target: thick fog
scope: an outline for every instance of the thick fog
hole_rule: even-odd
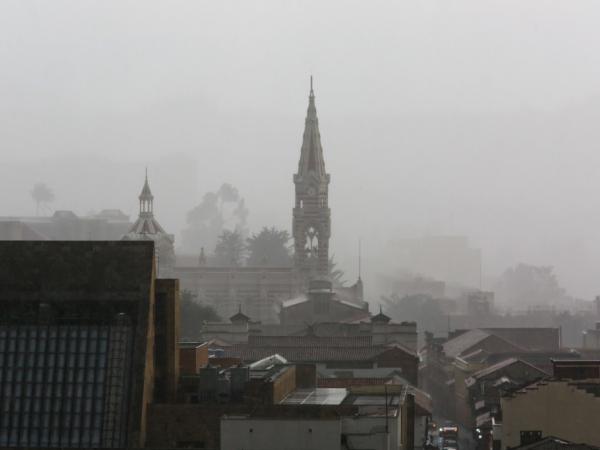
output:
[[[201,201],[203,194],[229,181],[247,201],[249,230],[273,225],[290,229],[293,200],[292,174],[296,172],[306,111],[310,74],[314,74],[316,101],[327,170],[331,175],[332,242],[330,247],[351,282],[357,275],[357,240],[362,237],[367,295],[377,296],[376,274],[389,271],[395,260],[388,244],[401,238],[428,235],[464,235],[482,252],[484,289],[509,266],[522,262],[554,266],[561,284],[572,295],[590,299],[600,290],[597,273],[600,262],[600,42],[600,3],[594,0],[408,1],[106,1],[45,1],[5,0],[0,3],[0,214],[6,216],[35,215],[35,206],[29,193],[35,182],[45,182],[56,194],[50,210],[68,209],[82,215],[107,208],[120,208],[134,219],[146,165],[155,198],[155,212],[161,224],[179,240],[189,210]]]

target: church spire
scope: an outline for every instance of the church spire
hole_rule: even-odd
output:
[[[141,192],[139,196],[140,206],[140,216],[144,214],[147,215],[153,215],[153,195],[149,186],[148,177],[148,172],[146,167],[145,177],[145,181]]]
[[[297,174],[294,175],[295,193],[296,198],[293,214],[293,230],[295,258],[295,268],[304,274],[305,281],[316,278],[323,279],[329,277],[329,255],[328,251],[330,235],[330,210],[328,204],[328,187],[330,180],[329,174],[326,173],[320,137],[313,84],[313,79],[311,75],[310,82],[309,101]]]
[[[303,141],[301,150],[301,154],[298,171],[298,175],[307,175],[311,172],[321,178],[326,177],[326,174],[322,147],[320,137],[313,85],[313,78],[311,75],[310,82],[309,103],[307,111],[307,115],[305,121],[305,127],[303,135]]]

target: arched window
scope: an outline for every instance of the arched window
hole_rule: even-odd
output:
[[[306,231],[305,236],[305,250],[307,258],[314,258],[318,257],[319,235],[318,230],[314,226],[310,226]]]

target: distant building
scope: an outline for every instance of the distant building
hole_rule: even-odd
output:
[[[174,236],[166,232],[155,218],[153,204],[154,197],[149,187],[148,178],[146,173],[145,181],[141,192],[138,198],[140,206],[139,217],[126,234],[121,238],[124,240],[152,240],[155,244],[156,254],[158,265],[158,276],[164,278],[173,276],[173,268],[175,263],[174,242]]]
[[[461,382],[456,377],[455,389],[456,409],[458,422],[471,429],[479,429],[484,442],[490,445],[487,448],[493,447],[493,441],[501,438],[493,433],[494,425],[502,423],[501,397],[510,390],[536,380],[549,376],[549,374],[526,362],[515,358],[507,358],[496,364],[485,367],[473,373]]]
[[[226,322],[204,322],[200,328],[200,336],[202,340],[207,341],[216,339],[222,342],[227,346],[239,343],[248,343],[251,336],[300,336],[313,335],[319,337],[343,337],[366,336],[371,337],[373,345],[383,345],[397,343],[417,352],[417,324],[413,322],[404,322],[398,323],[394,322],[382,312],[365,320],[357,321],[352,323],[331,321],[317,322],[310,324],[302,322],[296,322],[289,324],[265,324],[253,321],[243,313],[241,307],[239,311]]]
[[[330,282],[326,280],[312,280],[309,284],[307,296],[303,296],[283,302],[280,312],[280,324],[285,325],[299,323],[306,324],[310,324],[322,322],[353,322],[367,319],[371,316],[368,311],[368,303],[364,302],[360,304],[339,299]]]
[[[212,306],[220,317],[226,318],[236,313],[240,304],[245,312],[255,320],[267,323],[277,323],[280,305],[284,301],[300,295],[302,287],[298,274],[291,268],[265,267],[216,267],[201,265],[194,266],[179,266],[174,269],[176,277],[180,279],[182,289],[192,292],[200,303]]]
[[[418,275],[432,278],[443,281],[447,284],[458,285],[471,288],[480,286],[481,268],[481,250],[473,248],[469,245],[468,238],[463,236],[427,236],[419,238],[396,240],[389,245],[389,249],[393,254],[394,264],[392,268],[395,272]]]
[[[180,404],[154,404],[149,407],[147,447],[231,449],[243,448],[260,450],[290,448],[316,449],[363,448],[382,450],[396,450],[400,448],[412,448],[417,441],[421,445],[423,419],[429,414],[427,396],[416,389],[401,382],[383,385],[376,383],[356,384],[346,387],[318,387],[316,366],[309,364],[292,364],[278,354],[272,354],[251,364],[224,366],[218,362],[228,358],[219,357],[209,358],[210,364],[193,372],[182,373],[180,388]],[[186,344],[186,350],[202,347]]]
[[[238,358],[244,363],[249,364],[273,354],[279,354],[292,363],[315,364],[320,375],[324,377],[333,376],[356,377],[384,377],[393,374],[397,374],[414,386],[418,386],[418,373],[419,359],[415,352],[398,343],[385,345],[374,345],[372,336],[362,336],[344,337],[340,336],[328,337],[320,337],[312,335],[303,336],[250,336],[248,343],[231,345],[223,348],[223,356],[229,358]]]
[[[426,295],[436,299],[440,299],[444,298],[446,285],[445,281],[440,281],[420,276],[398,276],[398,277],[383,275],[379,275],[379,284],[385,292],[393,293],[401,298],[408,296],[421,295]]]
[[[331,233],[330,212],[328,200],[328,190],[330,175],[326,173],[313,89],[311,80],[309,100],[297,173],[294,174],[295,200],[293,215],[292,235],[294,240],[294,267],[215,267],[206,265],[206,258],[203,253],[192,264],[189,260],[177,264],[174,270],[175,276],[181,280],[181,289],[191,291],[201,303],[213,306],[221,318],[234,315],[241,303],[246,314],[255,320],[265,323],[278,323],[281,303],[301,297],[307,290],[311,279],[329,279],[329,241]],[[363,284],[360,276],[354,285],[346,287],[335,287],[337,298],[348,304],[364,308]]]
[[[494,311],[494,292],[476,291],[468,294],[467,299],[467,314],[474,316],[483,316],[492,314]]]
[[[591,349],[600,350],[600,322],[597,322],[594,329],[590,329],[586,330],[582,333],[582,340],[583,338],[582,347],[584,349]]]
[[[597,424],[600,413],[600,378],[586,380],[548,379],[534,382],[510,393],[501,399],[503,416],[502,427],[502,449],[513,448],[526,443],[531,443],[550,436],[559,436],[563,439],[595,446],[600,446],[600,429]]]
[[[131,225],[130,218],[120,211],[121,210],[104,210],[95,215],[80,217],[71,211],[63,210],[56,211],[51,217],[0,217],[0,240],[118,240],[126,233]]]
[[[176,280],[156,280],[153,242],[90,242],[48,241],[18,242],[2,241],[0,245],[0,402],[0,447],[34,448],[39,447],[111,448],[144,447],[148,403],[174,401],[178,376],[178,354],[176,345],[178,337],[178,286]]]
[[[430,334],[426,334],[426,344],[420,353],[421,360],[420,373],[421,387],[432,396],[436,410],[448,417],[469,421],[476,410],[470,410],[471,406],[466,406],[467,400],[466,380],[475,373],[494,365],[501,364],[510,358],[514,358],[532,366],[542,372],[548,372],[552,358],[574,357],[571,352],[560,352],[560,340],[561,336],[559,328],[532,328],[493,328],[462,330],[456,330],[447,338],[436,338]]]

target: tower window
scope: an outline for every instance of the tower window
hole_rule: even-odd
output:
[[[318,257],[319,238],[319,234],[316,228],[311,226],[307,229],[306,233],[305,250],[307,258]]]

